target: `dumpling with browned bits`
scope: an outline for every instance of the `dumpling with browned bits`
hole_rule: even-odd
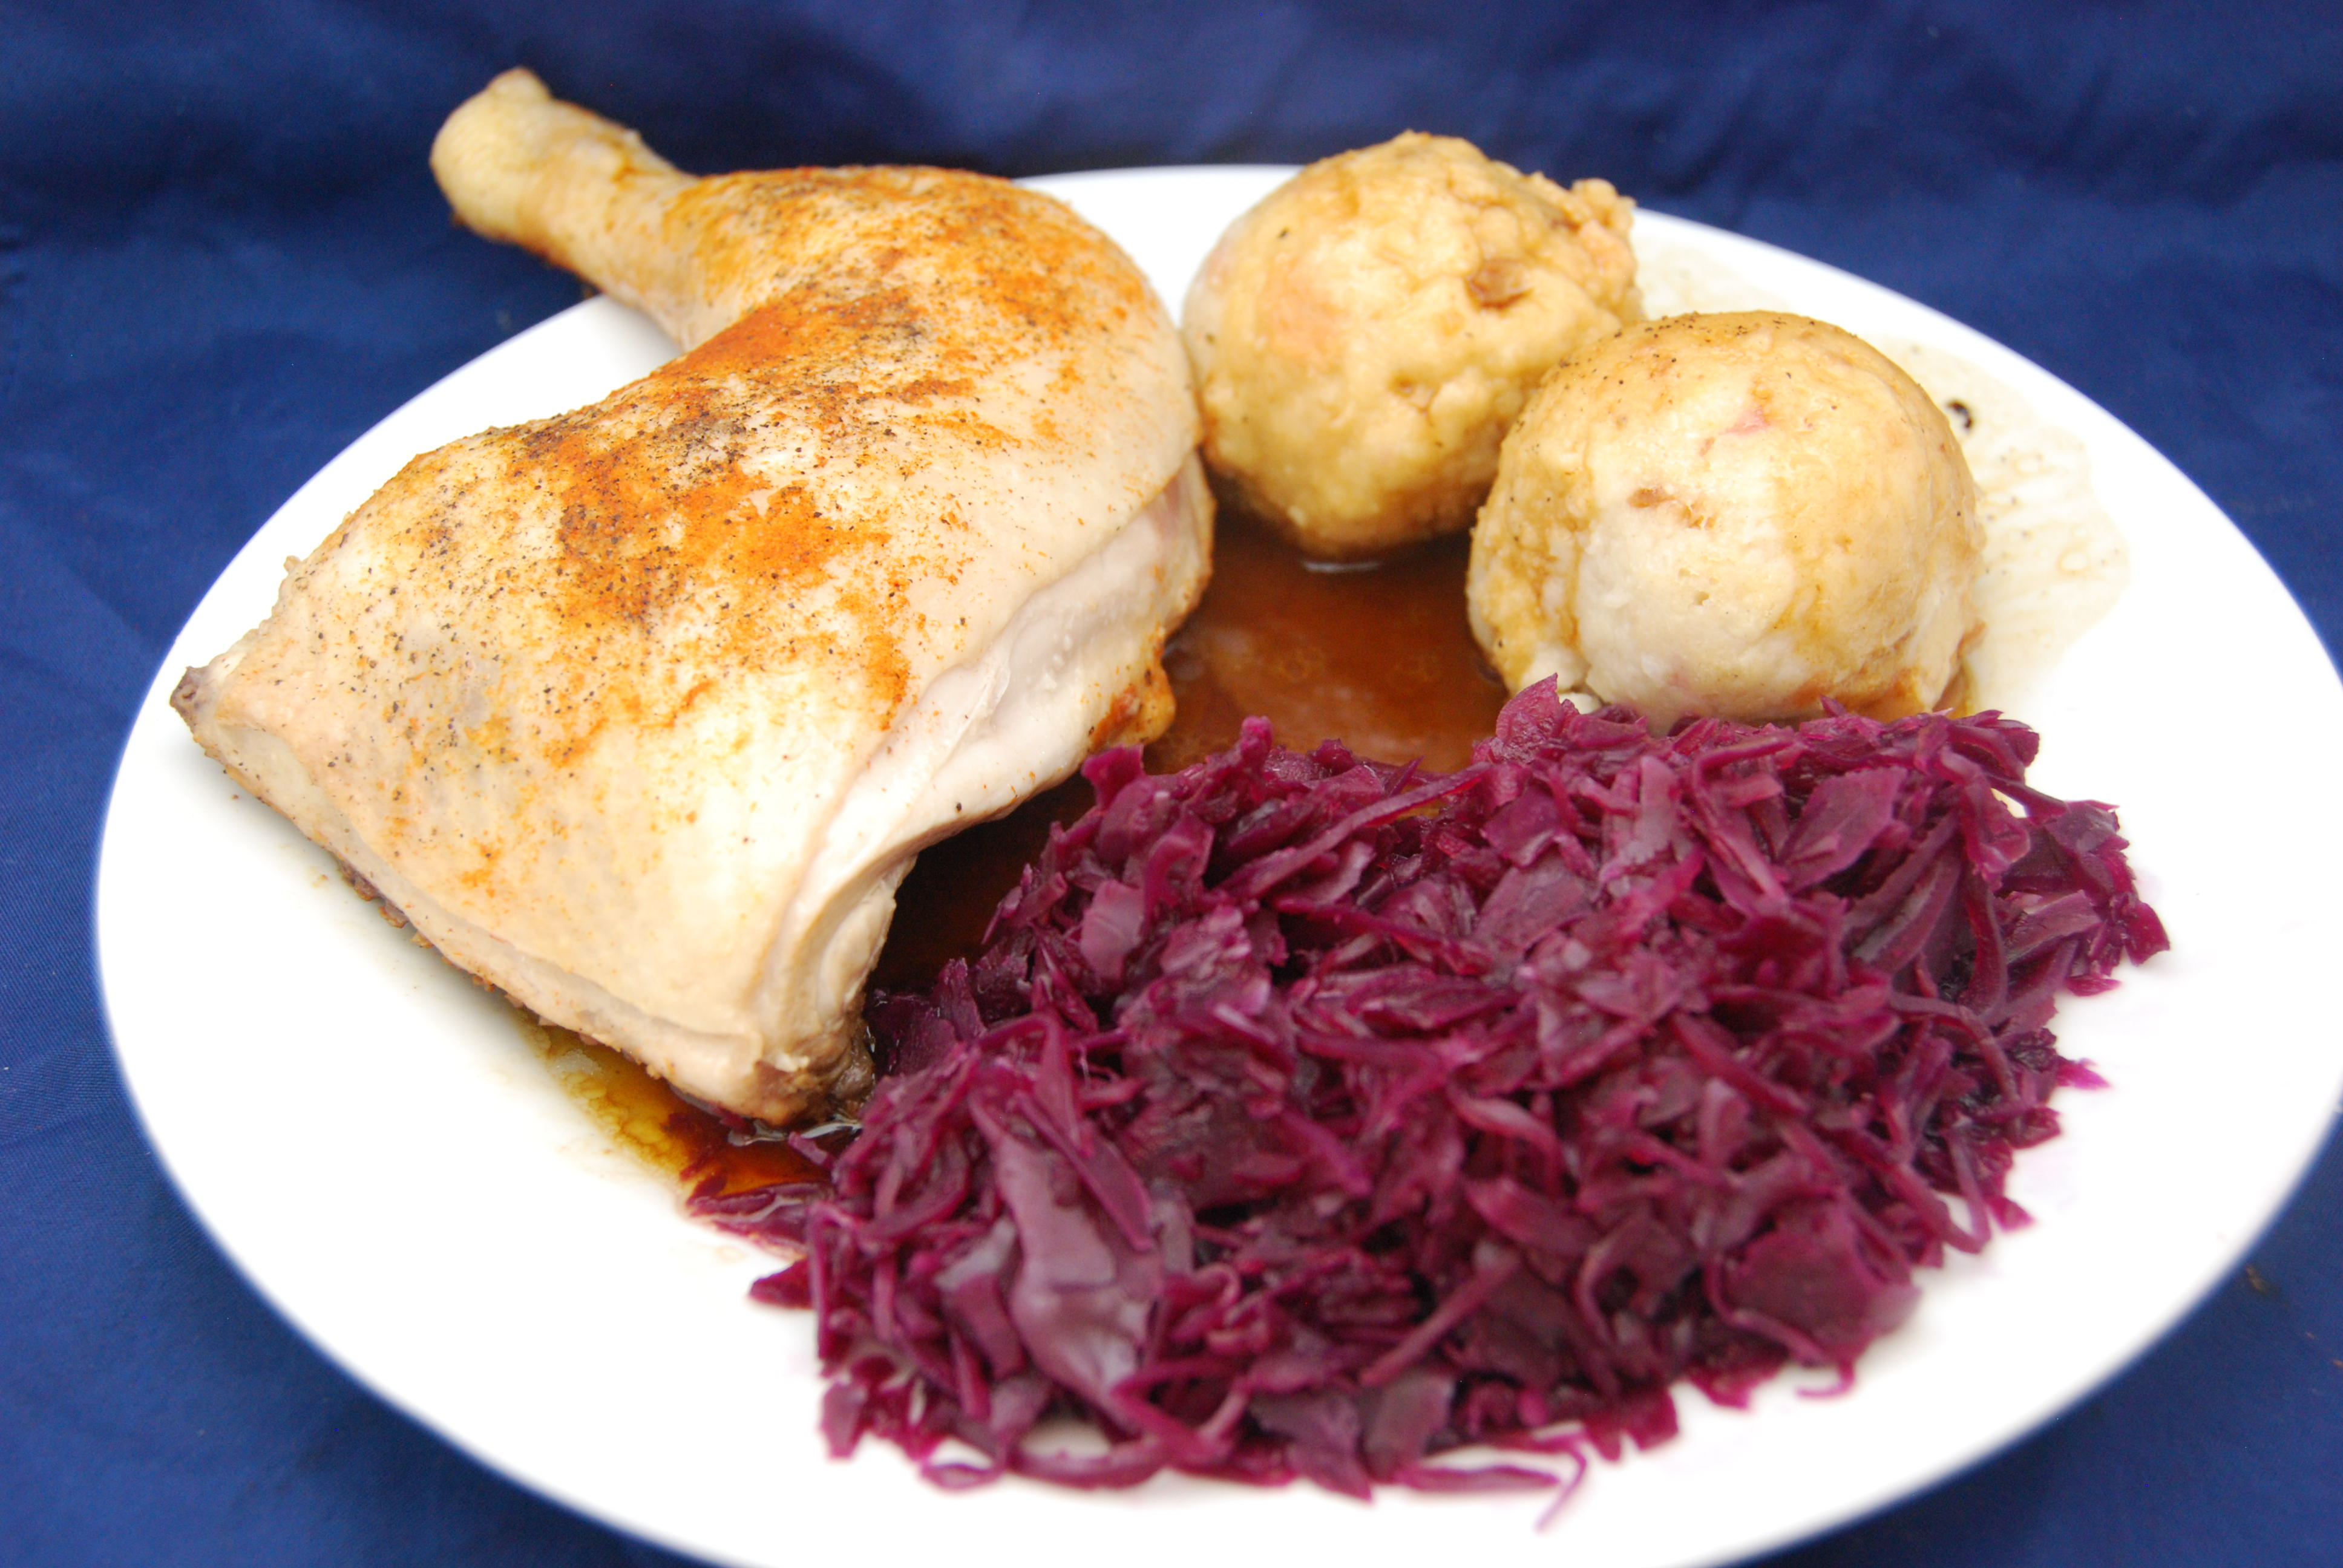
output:
[[[1640,709],[1658,725],[1692,714],[1755,721],[1814,715],[1829,698],[1872,717],[1901,717],[1943,701],[1979,625],[1973,598],[1982,544],[1973,478],[1943,411],[1901,368],[1849,332],[1795,315],[1755,312],[1673,317],[1632,327],[1557,368],[1507,437],[1497,478],[1474,530],[1467,592],[1474,632],[1499,673],[1514,690],[1544,678]]]
[[[1464,140],[1412,133],[1312,165],[1238,219],[1220,239],[1190,289],[1182,327],[1197,376],[1207,464],[1242,505],[1310,555],[1353,559],[1468,526],[1493,476],[1502,436],[1554,364],[1638,317],[1629,203],[1601,179],[1565,187],[1490,159]]]

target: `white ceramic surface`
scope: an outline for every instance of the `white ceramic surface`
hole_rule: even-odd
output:
[[[2135,579],[2113,615],[2080,641],[2021,714],[2046,732],[2040,784],[2116,802],[2176,950],[2060,1018],[2066,1050],[2096,1061],[2114,1088],[2060,1096],[2066,1136],[2022,1158],[2010,1189],[2038,1221],[1933,1277],[1913,1322],[1873,1350],[1847,1397],[1807,1399],[1786,1379],[1739,1414],[1685,1393],[1678,1441],[1596,1473],[1544,1534],[1539,1499],[1383,1497],[1369,1507],[1303,1488],[1272,1493],[1164,1479],[1133,1494],[1084,1495],[1012,1482],[964,1496],[933,1491],[882,1444],[838,1464],[821,1452],[809,1320],[751,1304],[744,1292],[769,1261],[681,1217],[669,1187],[614,1148],[556,1086],[499,1003],[385,924],[281,819],[243,796],[193,745],[165,700],[182,667],[209,658],[266,611],[287,556],[302,554],[411,454],[475,429],[570,408],[655,366],[671,349],[640,317],[598,298],[522,334],[424,393],[348,448],[293,497],[217,580],[158,675],[124,757],[104,840],[96,921],[106,1001],[121,1060],[147,1131],[188,1201],[259,1292],[354,1375],[485,1462],[589,1514],[675,1547],[747,1565],[849,1561],[895,1540],[960,1563],[1353,1561],[1561,1560],[1579,1568],[1650,1568],[1723,1562],[1818,1531],[1920,1488],[2033,1428],[2114,1373],[2219,1281],[2283,1201],[2328,1130],[2343,1073],[2343,1039],[2318,978],[2343,946],[2343,826],[2298,808],[2343,772],[2343,692],[2310,627],[2240,535],[2180,473],[2095,405],[2004,348],[1888,291],[1772,248],[1647,213],[1645,235],[1704,250],[1794,307],[1870,336],[1941,346],[1987,371],[2087,444],[2098,493],[2130,540]],[[1174,304],[1213,236],[1280,171],[1210,169],[1108,173],[1041,181],[1118,235]],[[2278,740],[2244,762],[2201,739],[2213,735]],[[2283,848],[2258,840],[2261,822],[2284,823]]]

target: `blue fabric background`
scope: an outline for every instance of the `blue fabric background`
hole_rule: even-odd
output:
[[[133,709],[176,627],[230,554],[299,482],[371,423],[439,376],[579,296],[574,280],[452,229],[423,156],[444,113],[509,64],[631,125],[688,168],[916,159],[1016,174],[1145,163],[1304,160],[1413,127],[1467,135],[1496,156],[1566,178],[1598,172],[1655,207],[1746,232],[1879,280],[1975,325],[2081,387],[2177,460],[2252,536],[2335,647],[2343,628],[2336,510],[2343,497],[2343,17],[2333,5],[1855,5],[911,4],[370,4],[361,0],[61,5],[0,0],[0,1560],[32,1564],[572,1564],[675,1562],[507,1484],[365,1393],[272,1316],[192,1223],[134,1127],[101,1025],[88,938],[93,851],[111,771]],[[2343,1158],[2330,1152],[2241,1274],[2138,1366],[2056,1425],[1934,1493],[1774,1561],[1800,1568],[2343,1563]],[[2227,735],[2215,716],[2175,715],[2176,765],[2245,768],[2266,738]],[[2242,832],[2238,853],[2284,854],[2282,822]]]

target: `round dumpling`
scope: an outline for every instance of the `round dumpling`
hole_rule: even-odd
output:
[[[1499,673],[1515,690],[1545,677],[1639,709],[1661,726],[1690,713],[1752,721],[1813,715],[1828,698],[1871,717],[1900,717],[1940,703],[1978,626],[1973,591],[1982,550],[1974,482],[1944,413],[1911,378],[1878,351],[1840,328],[1793,315],[1755,312],[1671,317],[1632,327],[1556,369],[1506,439],[1498,475],[1473,534],[1467,596],[1475,634]]]
[[[1600,179],[1566,188],[1492,160],[1463,140],[1413,134],[1312,165],[1237,220],[1222,236],[1191,286],[1182,327],[1197,376],[1207,462],[1242,508],[1264,519],[1307,554],[1353,559],[1468,526],[1493,476],[1502,437],[1548,368],[1637,317],[1630,203]]]

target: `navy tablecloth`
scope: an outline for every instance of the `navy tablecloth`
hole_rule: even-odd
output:
[[[525,63],[694,169],[841,161],[936,161],[1011,174],[1161,163],[1302,161],[1413,127],[1467,135],[1496,156],[1566,178],[1598,172],[1654,206],[1754,235],[1872,277],[1973,324],[2079,387],[2176,459],[2253,538],[2334,647],[2343,633],[2343,19],[2333,5],[1854,5],[908,4],[369,4],[360,0],[77,5],[0,3],[0,1562],[46,1564],[568,1564],[673,1562],[504,1483],[372,1398],[304,1343],[228,1269],[162,1177],[132,1121],[101,1022],[89,941],[91,871],[108,779],[134,706],[177,626],[223,563],[297,485],[372,422],[442,374],[579,297],[574,280],[452,229],[423,162],[438,119],[501,67]],[[2052,1427],[1926,1497],[1775,1560],[1786,1566],[2343,1563],[2343,1157],[2330,1152],[2241,1272],[2140,1364]],[[2174,715],[2175,760],[2241,769],[2276,738],[2229,735],[2217,715]],[[2285,823],[2240,825],[2238,853],[2283,853]]]

